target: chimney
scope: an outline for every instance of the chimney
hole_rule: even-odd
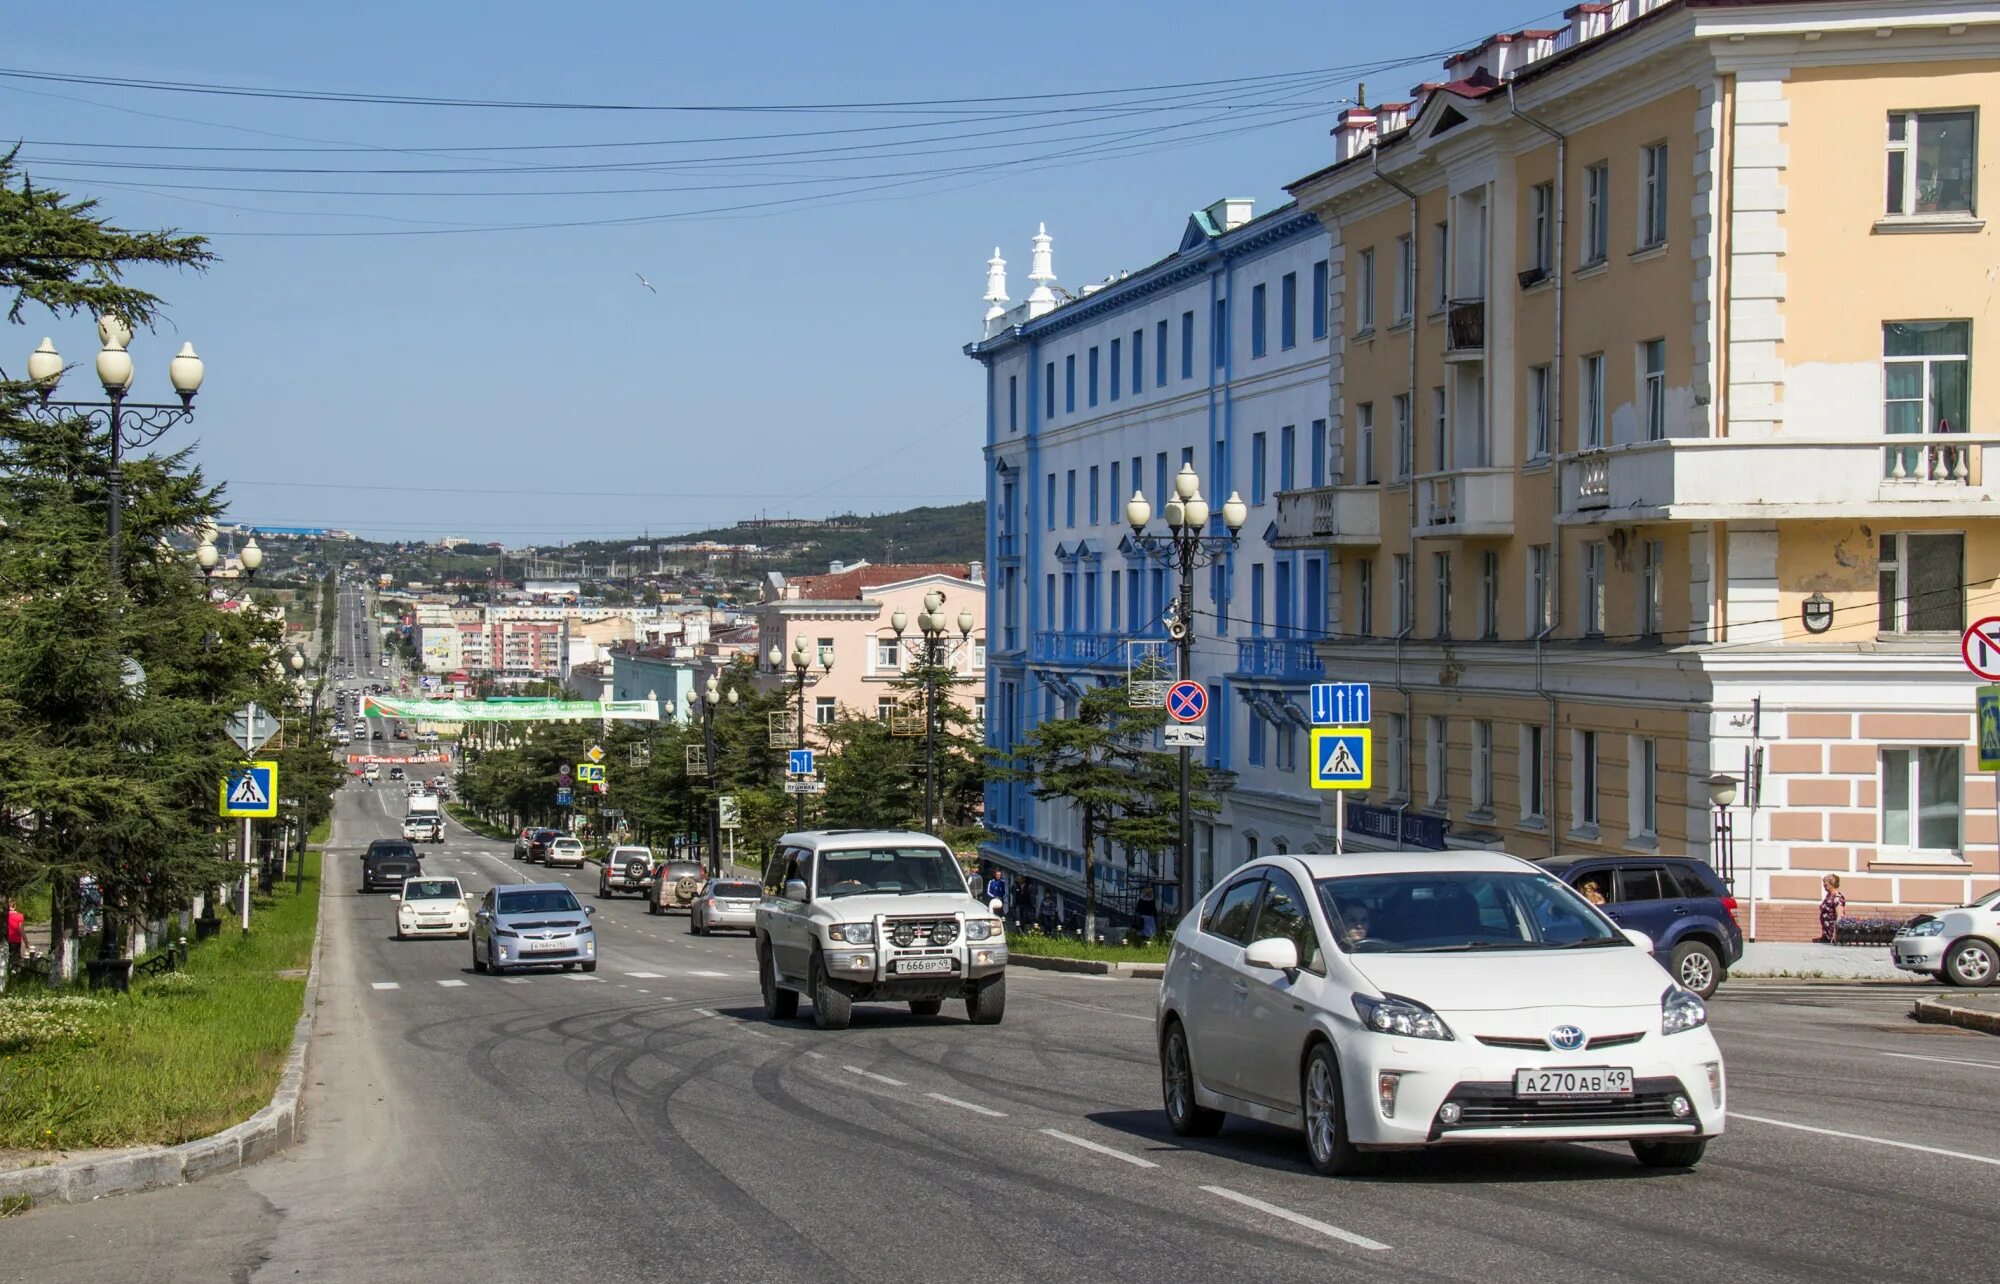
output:
[[[984,562],[974,561],[969,564],[967,579],[971,582],[978,584],[984,584]]]
[[[988,305],[984,318],[988,334],[992,332],[997,321],[1004,317],[1008,300],[1006,281],[1006,263],[997,245],[987,265],[987,287],[983,299]]]
[[[1046,231],[1046,223],[1040,223],[1036,237],[1032,238],[1031,267],[1028,279],[1036,285],[1027,300],[1029,318],[1038,317],[1052,311],[1057,303],[1051,287],[1056,280],[1052,265],[1052,239]]]
[[[1375,109],[1377,113],[1377,135],[1388,133],[1408,127],[1408,111],[1413,104],[1409,102],[1379,103]]]
[[[842,560],[835,559],[828,562],[828,574],[839,574],[844,570],[845,564]]]
[[[1222,232],[1231,231],[1251,221],[1253,215],[1254,201],[1249,198],[1225,198],[1207,206],[1205,213],[1217,229]]]
[[[1336,161],[1347,161],[1360,154],[1373,144],[1376,134],[1376,115],[1372,109],[1357,107],[1343,110],[1337,118],[1337,124],[1332,132],[1336,142]]]

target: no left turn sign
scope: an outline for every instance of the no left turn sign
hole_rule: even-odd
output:
[[[2000,682],[2000,617],[1986,617],[1973,624],[1963,635],[1961,648],[1965,664],[1972,673],[1990,682]]]

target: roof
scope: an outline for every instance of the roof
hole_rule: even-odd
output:
[[[940,575],[969,581],[970,565],[963,563],[908,563],[869,565],[834,573],[791,578],[787,588],[796,589],[797,598],[820,601],[861,600],[869,588]]]
[[[907,831],[856,829],[831,829],[814,831],[797,831],[780,836],[779,842],[842,847],[894,843],[903,844],[934,845],[942,849],[948,846],[938,839],[920,830]]]
[[[1534,863],[1546,869],[1560,871],[1581,863],[1616,865],[1633,864],[1659,864],[1663,862],[1706,865],[1708,863],[1692,856],[1631,853],[1567,853],[1549,857],[1534,858]]]
[[[1258,864],[1285,859],[1301,862],[1314,879],[1354,875],[1480,871],[1496,872],[1517,871],[1534,868],[1520,858],[1501,852],[1478,850],[1456,850],[1445,852],[1425,850],[1350,852],[1343,855],[1293,853],[1286,857],[1270,856]]]

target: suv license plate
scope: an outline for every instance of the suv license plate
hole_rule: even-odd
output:
[[[953,969],[953,961],[948,958],[920,958],[899,960],[896,965],[896,971],[903,974],[920,973],[950,973]]]
[[[1630,1096],[1634,1093],[1632,1069],[1625,1067],[1576,1067],[1578,1068],[1521,1070],[1516,1073],[1515,1093],[1518,1098],[1564,1098]]]

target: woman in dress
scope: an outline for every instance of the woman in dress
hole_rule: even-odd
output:
[[[1824,895],[1819,907],[1820,935],[1818,939],[1822,943],[1835,943],[1838,920],[1842,917],[1846,903],[1844,895],[1839,891],[1840,880],[1837,874],[1828,873],[1822,880]]]

